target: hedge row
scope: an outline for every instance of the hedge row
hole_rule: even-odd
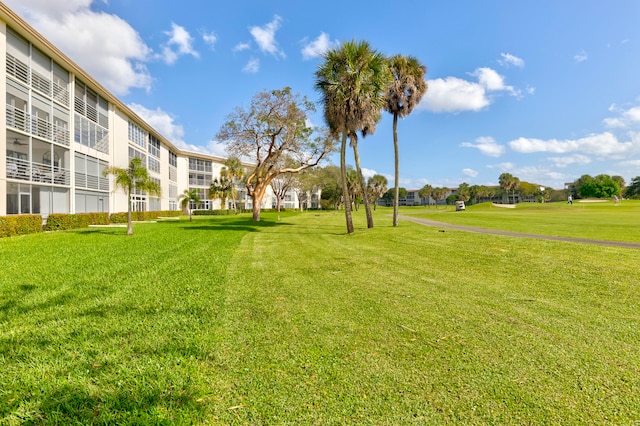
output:
[[[44,227],[45,231],[65,230],[90,227],[88,225],[105,224],[109,224],[109,217],[108,213],[80,213],[78,214],[50,214]]]
[[[103,225],[111,223],[127,223],[127,212],[123,213],[114,213],[110,215],[106,213],[51,214],[49,215],[45,224],[43,227],[43,220],[41,215],[22,215],[0,216],[0,238],[46,231],[67,230],[72,229],[85,228],[91,225]],[[160,217],[179,217],[182,211],[152,211],[150,212],[132,212],[132,219],[135,221],[154,220]]]
[[[42,215],[33,215],[29,214],[27,215],[20,215],[0,217],[0,237],[6,237],[34,233],[42,231]]]

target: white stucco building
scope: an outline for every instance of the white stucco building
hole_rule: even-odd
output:
[[[0,2],[0,89],[6,102],[0,102],[0,135],[0,216],[29,213],[40,214],[44,217],[51,213],[122,212],[127,210],[127,202],[131,201],[135,210],[177,210],[179,196],[187,189],[198,189],[202,202],[199,208],[215,209],[229,206],[220,206],[220,200],[209,199],[208,192],[212,179],[218,177],[225,158],[181,150],[149,125],[6,6]],[[103,176],[103,170],[110,166],[126,168],[133,157],[140,157],[151,175],[162,187],[161,198],[153,198],[142,192],[135,193],[129,201],[123,191],[113,191],[112,178]],[[292,192],[282,207],[299,208],[296,195]],[[251,209],[251,200],[246,197],[246,189],[239,185],[240,202]],[[270,192],[263,200],[263,208],[271,208],[276,202]]]

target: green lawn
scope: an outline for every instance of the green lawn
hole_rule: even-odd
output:
[[[247,216],[195,218],[189,221],[134,225],[135,235],[127,238],[125,229],[93,229],[0,239],[0,424],[453,424],[630,423],[640,420],[640,290],[637,286],[639,250],[486,235],[426,227],[405,221],[393,229],[388,209],[377,209],[375,229],[366,230],[362,211],[355,213],[356,234],[347,237],[342,212],[265,215],[262,223],[254,225]],[[566,213],[548,213],[543,223]],[[477,214],[470,208],[465,219]]]
[[[564,202],[543,204],[533,203],[521,203],[512,208],[499,207],[486,203],[470,206],[463,212],[456,212],[452,206],[445,207],[416,207],[404,208],[403,213],[454,224],[477,226],[493,229],[500,229],[518,232],[619,241],[640,242],[640,200],[625,200],[616,205],[611,199],[604,202],[583,202],[576,200],[571,206]]]

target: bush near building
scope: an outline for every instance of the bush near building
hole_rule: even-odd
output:
[[[66,230],[89,227],[89,225],[98,225],[109,224],[109,213],[79,213],[77,214],[50,214],[47,219],[44,229],[46,231]]]
[[[0,237],[5,237],[30,234],[42,231],[42,216],[40,215],[24,214],[26,215],[22,215],[0,216]]]

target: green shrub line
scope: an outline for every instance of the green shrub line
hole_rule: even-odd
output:
[[[72,229],[85,228],[95,224],[109,224],[109,217],[108,213],[81,213],[79,214],[50,214],[47,219],[44,229],[45,231],[68,230]]]
[[[46,223],[43,224],[43,219],[41,215],[22,215],[0,216],[0,238],[14,236],[30,234],[45,231],[56,231],[86,228],[92,225],[105,225],[113,223],[127,223],[127,212],[110,214],[104,213],[50,214],[47,218]],[[160,211],[132,212],[132,220],[137,221],[143,221],[154,220],[163,217],[179,217],[182,211],[175,211],[163,210]]]
[[[5,216],[0,216],[0,237],[5,237],[30,234],[42,231],[42,215],[26,214],[25,215]]]

